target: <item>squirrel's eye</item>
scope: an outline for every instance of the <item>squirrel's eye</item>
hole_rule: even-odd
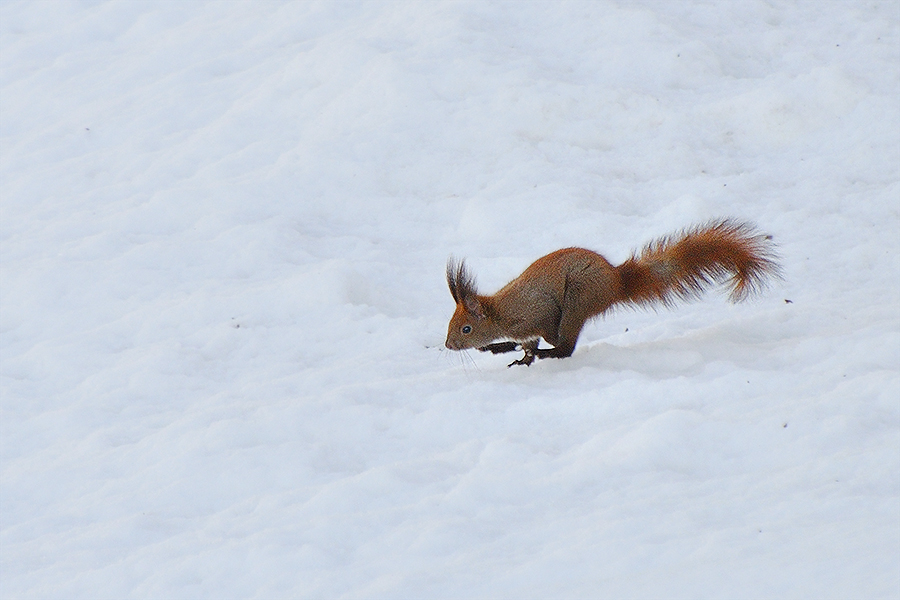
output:
[[[464,325],[461,330],[463,334],[467,334],[471,333],[472,329],[473,328],[469,325]]]

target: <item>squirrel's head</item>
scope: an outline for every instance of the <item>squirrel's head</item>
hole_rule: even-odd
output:
[[[452,257],[447,264],[447,279],[451,294],[456,304],[456,309],[450,321],[445,346],[452,350],[461,350],[485,346],[497,339],[494,321],[491,317],[489,304],[477,294],[474,278],[467,269],[464,261],[457,263]]]

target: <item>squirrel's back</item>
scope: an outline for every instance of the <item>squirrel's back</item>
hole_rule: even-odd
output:
[[[547,312],[549,306],[555,305],[561,307],[569,300],[577,298],[587,312],[598,314],[607,309],[619,295],[621,280],[618,270],[601,255],[593,251],[582,248],[571,247],[555,251],[536,260],[520,275],[494,294],[492,298],[503,312],[515,314],[517,320],[532,320],[522,312]]]

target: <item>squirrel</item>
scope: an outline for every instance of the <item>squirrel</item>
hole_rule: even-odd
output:
[[[753,224],[728,218],[701,224],[651,242],[616,268],[597,252],[577,247],[560,249],[538,259],[516,278],[492,295],[478,295],[474,278],[463,261],[448,260],[446,273],[448,286],[457,306],[449,324],[445,346],[451,350],[477,349],[495,354],[524,350],[524,357],[507,365],[531,365],[535,358],[565,358],[572,355],[585,321],[603,314],[616,305],[672,307],[678,300],[694,300],[715,283],[724,283],[730,290],[730,301],[739,302],[762,290],[772,278],[781,278],[781,270],[771,244],[772,236],[760,234]],[[554,348],[537,348],[541,337]]]

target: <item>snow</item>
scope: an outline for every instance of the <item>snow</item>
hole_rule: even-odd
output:
[[[0,595],[4,598],[514,598],[900,598],[900,6],[895,2],[748,2],[488,2],[368,3],[304,2],[11,2],[0,3],[0,393]],[[510,356],[447,352],[442,345],[453,303],[443,278],[447,256],[466,257],[485,293],[498,289],[537,257],[562,246],[586,246],[619,263],[637,246],[686,226],[724,215],[754,221],[776,240],[786,276],[753,302],[730,306],[718,292],[673,311],[619,311],[586,327],[574,356],[507,370]]]

